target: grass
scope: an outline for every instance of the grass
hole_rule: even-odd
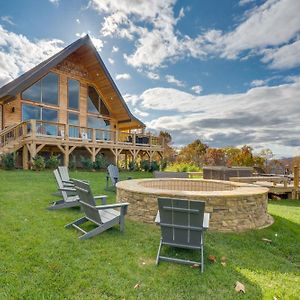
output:
[[[101,235],[86,241],[79,241],[77,231],[64,229],[64,225],[82,215],[78,209],[55,211],[44,210],[54,197],[50,195],[56,188],[52,172],[10,171],[0,171],[0,299],[271,299],[275,296],[281,299],[299,299],[300,289],[300,201],[284,201],[270,202],[269,209],[276,222],[269,228],[238,234],[207,233],[205,250],[206,268],[204,274],[199,274],[199,270],[186,266],[168,263],[162,263],[156,268],[155,260],[160,234],[158,226],[126,220],[126,232],[122,235],[117,228],[109,230]],[[77,172],[72,173],[72,177],[86,179],[90,181],[95,194],[104,194],[105,173]],[[171,253],[186,256],[192,259],[197,258],[195,252],[167,250]],[[237,280],[246,286],[246,294],[235,293],[234,285]],[[128,174],[123,173],[123,177],[144,177],[150,174],[136,172]],[[215,264],[208,262],[207,255],[216,255],[218,259]],[[115,202],[115,194],[109,191],[108,196],[109,202]],[[228,259],[225,267],[220,264],[221,255]],[[272,243],[263,242],[262,238],[272,239]]]

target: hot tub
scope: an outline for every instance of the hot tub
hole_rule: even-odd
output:
[[[267,214],[268,194],[268,189],[266,188],[248,184],[226,181],[192,179],[163,178],[165,179],[141,179],[121,181],[117,183],[117,202],[126,202],[130,203],[128,210],[128,216],[132,219],[148,223],[153,223],[158,210],[157,201],[157,197],[166,197],[182,199],[199,200],[206,202],[205,211],[210,213],[210,230],[222,231],[223,232],[244,231],[250,229],[262,228],[272,224],[273,218]]]

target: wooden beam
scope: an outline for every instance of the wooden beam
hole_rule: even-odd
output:
[[[22,165],[24,170],[27,170],[28,168],[28,148],[26,144],[24,147],[23,145],[22,156]]]
[[[40,152],[41,150],[45,145],[46,144],[43,144],[39,145],[36,149],[36,154]]]
[[[91,149],[87,146],[85,144],[84,148],[85,147],[91,155],[93,154]]]

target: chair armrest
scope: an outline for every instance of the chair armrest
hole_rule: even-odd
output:
[[[63,183],[66,184],[74,185],[73,181],[71,180],[62,180]]]
[[[89,183],[89,181],[87,180],[83,180],[81,179],[79,180],[85,183]],[[75,179],[72,178],[71,177],[69,182],[74,184],[73,181]]]
[[[94,196],[95,201],[96,200],[101,199],[102,205],[106,205],[107,195],[97,195],[99,196]]]
[[[71,192],[76,192],[76,189],[75,188],[67,187],[63,187],[65,188],[61,188],[57,189],[60,191]]]
[[[119,203],[117,204],[112,204],[104,205],[96,206],[96,209],[100,210],[105,209],[113,208],[126,207],[130,204],[128,203]]]

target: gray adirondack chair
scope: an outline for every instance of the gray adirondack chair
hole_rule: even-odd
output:
[[[71,177],[70,179],[68,167],[64,166],[58,166],[58,170],[64,185],[67,186],[74,187],[73,179]],[[84,180],[83,181],[88,183],[88,181]]]
[[[117,182],[121,180],[120,179],[119,171],[118,167],[112,164],[110,164],[107,169],[106,184],[106,189],[109,189],[109,180],[110,180],[112,184],[112,188],[115,189]],[[131,177],[126,178],[129,179],[131,179]]]
[[[79,238],[79,239],[83,240],[94,236],[101,233],[115,225],[120,225],[120,231],[124,232],[125,219],[125,215],[127,212],[128,203],[111,204],[107,205],[103,201],[103,205],[97,206],[89,185],[88,183],[78,180],[74,180],[74,184],[80,198],[80,203],[81,207],[85,214],[85,216],[65,226],[67,228],[73,227],[83,233]],[[78,226],[89,221],[94,223],[97,227],[87,232]],[[119,207],[120,211],[114,210]]]
[[[64,208],[80,206],[79,199],[79,198],[73,184],[73,187],[68,186],[64,185],[62,181],[59,173],[57,169],[53,171],[58,187],[59,192],[63,199],[61,200],[55,201],[51,203],[53,204],[47,208],[50,210],[55,210]]]
[[[156,264],[158,265],[160,261],[166,261],[192,265],[197,264],[201,264],[201,272],[203,272],[204,268],[203,247],[204,249],[204,232],[206,228],[204,226],[204,216],[205,202],[199,201],[164,198],[158,198],[159,216],[160,218],[159,223],[161,230],[161,238],[156,260]],[[200,251],[200,261],[194,261],[164,256],[160,255],[162,247],[165,245],[174,247],[190,249]]]

